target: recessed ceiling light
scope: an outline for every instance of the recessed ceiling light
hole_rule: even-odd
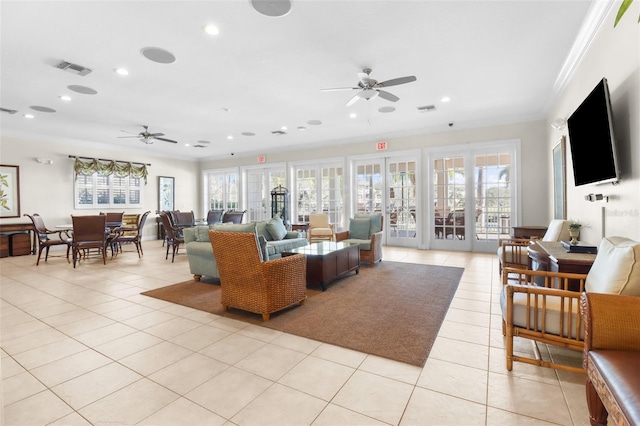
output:
[[[120,75],[125,76],[129,74],[128,70],[124,68],[117,68],[115,71],[116,73]]]
[[[352,113],[348,116],[351,118],[357,118],[357,113]]]
[[[205,140],[198,140],[197,142],[200,144],[209,144],[212,142]]]
[[[207,24],[204,29],[207,34],[212,35],[217,35],[220,33],[219,28],[215,25],[211,24]]]
[[[184,143],[186,144],[183,146],[188,147],[191,145],[189,143]]]
[[[72,98],[66,95],[61,95],[63,96],[59,96],[60,99],[64,101],[70,101],[71,99]]]
[[[242,132],[241,134],[244,136],[255,136],[255,133],[251,132]]]
[[[288,130],[287,129],[287,126],[281,126],[281,128],[280,129],[284,131]]]
[[[320,120],[308,120],[307,123],[309,125],[321,125],[322,123],[322,121]]]
[[[30,114],[24,114],[24,117],[28,119],[33,119],[34,117],[34,115]]]
[[[390,113],[396,111],[396,108],[391,106],[385,106],[380,108],[377,110],[381,113]]]
[[[171,53],[166,50],[160,48],[154,47],[146,47],[141,50],[142,55],[148,59],[154,62],[165,64],[169,64],[175,62],[176,60],[175,56]]]
[[[227,138],[228,140],[232,140],[233,138],[233,136],[232,135],[228,135]]]
[[[441,102],[445,103],[450,101],[451,100],[450,97],[446,96],[445,96],[441,98]]]

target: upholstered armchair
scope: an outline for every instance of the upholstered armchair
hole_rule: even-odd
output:
[[[499,272],[502,272],[502,268],[506,267],[523,269],[527,269],[529,260],[528,257],[527,247],[531,244],[532,240],[527,238],[508,238],[504,239],[499,239],[497,253],[499,261]],[[554,219],[550,223],[541,241],[558,241],[570,239],[569,232],[569,225],[572,221],[558,219]]]
[[[209,230],[209,236],[216,261],[221,285],[221,301],[224,311],[231,307],[255,313],[262,315],[263,321],[268,321],[271,314],[296,304],[303,305],[306,299],[306,260],[304,255],[298,254],[267,261],[263,261],[263,255],[256,232],[232,232]]]
[[[564,273],[507,268],[503,269],[503,287],[500,300],[503,319],[503,333],[506,337],[505,344],[507,370],[512,371],[514,360],[540,366],[584,373],[584,369],[553,362],[514,354],[514,337],[524,338],[547,344],[584,351],[585,327],[580,314],[580,297],[582,292],[640,296],[640,243],[623,237],[609,237],[603,239],[599,245],[597,255],[588,274]],[[578,291],[569,290],[570,282],[578,284]]]
[[[583,365],[587,373],[586,393],[591,425],[607,425],[607,418],[610,417],[609,424],[622,425],[640,424],[640,297],[592,293],[583,293],[581,302],[582,314],[585,327],[585,341]]]
[[[333,240],[334,232],[334,225],[329,223],[329,215],[325,214],[309,214],[309,224],[308,239],[310,242],[314,240]]]
[[[355,243],[359,244],[360,252],[360,261],[372,264],[382,260],[383,219],[382,214],[377,213],[373,214],[357,214],[350,219],[349,230],[335,233],[335,239],[338,243],[341,241]]]

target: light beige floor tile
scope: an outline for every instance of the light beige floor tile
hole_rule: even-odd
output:
[[[103,315],[114,320],[123,322],[128,319],[154,311],[153,309],[141,305],[135,304],[134,305],[111,311],[103,313]]]
[[[454,397],[427,389],[416,388],[411,397],[401,421],[399,425],[437,425],[441,426],[450,425],[483,425],[485,420],[486,410],[485,405]]]
[[[413,386],[366,372],[356,371],[335,397],[332,402],[337,405],[347,408],[378,420],[392,424],[398,424],[413,389]]]
[[[326,401],[330,401],[347,381],[355,371],[353,368],[315,357],[307,357],[299,363],[279,380],[279,383],[320,398]]]
[[[127,308],[134,306],[134,303],[125,300],[119,299],[114,300],[87,307],[86,309],[90,310],[99,314],[103,314],[108,312],[115,311],[120,309]]]
[[[194,353],[156,372],[149,376],[150,379],[181,395],[183,395],[230,367],[228,365],[199,353]]]
[[[174,344],[170,342],[164,341],[158,344],[140,351],[119,360],[119,362],[137,372],[145,376],[149,375],[173,363],[190,355],[193,351]]]
[[[558,424],[556,423],[546,422],[542,420],[529,417],[491,407],[487,407],[487,415],[486,426],[503,426],[520,425],[541,426]]]
[[[152,336],[143,332],[136,332],[100,345],[96,346],[95,350],[115,360],[119,360],[125,357],[155,345],[159,344],[162,340],[154,336]]]
[[[95,330],[116,323],[110,319],[103,316],[98,315],[94,315],[86,319],[74,322],[57,327],[57,329],[66,334],[70,336],[75,336]]]
[[[227,420],[198,405],[184,398],[179,398],[137,424],[143,426],[165,426],[188,425],[196,425],[219,426],[223,425]]]
[[[37,394],[8,405],[4,406],[4,420],[7,425],[46,425],[67,415],[73,412],[73,410],[48,389]]]
[[[367,355],[363,353],[333,345],[322,343],[316,350],[312,352],[312,355],[324,359],[342,364],[353,368],[357,368],[363,362]]]
[[[120,323],[114,323],[94,331],[82,333],[82,334],[75,336],[75,339],[91,347],[94,347],[109,342],[136,332],[136,329]]]
[[[368,355],[359,368],[360,371],[365,371],[413,385],[415,385],[420,375],[422,368],[410,365],[396,361],[372,355]]]
[[[2,380],[27,371],[11,357],[9,356],[3,351],[2,353],[3,355],[1,359],[0,370]]]
[[[95,313],[85,309],[80,309],[76,307],[76,309],[71,311],[43,318],[40,319],[47,324],[54,327],[59,327],[63,325],[79,321],[98,316]]]
[[[489,328],[468,324],[463,324],[445,320],[442,324],[439,331],[438,336],[464,341],[481,345],[485,345],[488,346],[489,342]]]
[[[263,327],[256,325],[251,324],[239,331],[238,330],[238,334],[253,338],[254,339],[263,341],[269,343],[283,334],[282,332],[265,327]]]
[[[202,325],[194,329],[181,334],[169,340],[174,343],[194,351],[198,351],[230,335],[231,332],[223,330],[222,329],[207,325]]]
[[[361,426],[384,426],[388,424],[385,423],[333,404],[329,404],[316,419],[312,424],[314,426],[334,426],[338,425]]]
[[[88,419],[91,423],[110,424],[135,424],[153,414],[177,399],[178,395],[159,385],[147,379],[142,379],[103,398],[80,410],[80,414]]]
[[[472,324],[476,326],[486,327],[490,327],[490,316],[488,313],[484,313],[452,308],[450,307],[445,317],[445,322],[454,322],[464,324]]]
[[[249,355],[235,364],[236,367],[274,381],[279,379],[303,359],[306,355],[295,351],[275,345],[267,344]]]
[[[2,380],[2,400],[3,404],[10,404],[38,393],[46,389],[46,387],[32,375],[28,372],[23,372]]]
[[[485,346],[444,337],[438,337],[434,343],[429,355],[429,359],[435,359],[463,365],[479,369],[487,369],[489,361],[489,347]]]
[[[77,410],[97,400],[142,378],[140,375],[121,365],[116,363],[112,363],[63,383],[52,388],[52,391],[72,407]]]
[[[36,368],[40,366],[63,358],[72,354],[86,350],[86,346],[70,338],[66,338],[27,351],[16,354],[14,357],[21,365],[28,369]]]
[[[68,380],[79,376],[83,374],[106,365],[112,362],[112,360],[93,350],[86,350],[44,365],[31,370],[32,374],[48,387],[52,387]]]
[[[166,312],[158,311],[152,311],[147,313],[130,318],[121,322],[135,328],[139,330],[143,330],[157,325],[162,323],[176,318],[176,316]]]
[[[38,320],[34,319],[29,321],[10,326],[10,328],[8,324],[3,323],[0,335],[0,339],[4,342],[26,336],[30,334],[45,330],[49,330],[50,326]]]
[[[507,375],[498,374],[489,372],[489,384],[488,405],[496,408],[547,421],[562,424],[571,424],[571,418],[560,387],[540,382]],[[542,411],[541,407],[546,407]]]
[[[232,367],[224,371],[187,394],[185,397],[194,402],[225,418],[229,419],[237,413],[259,395],[265,391],[273,382],[250,373]]]
[[[582,376],[582,379],[580,383],[574,383],[561,381],[560,385],[563,391],[572,420],[574,425],[590,425],[585,386],[585,376],[577,373],[571,373],[577,376]]]
[[[241,425],[254,425],[258,426],[263,425],[267,426],[274,425],[305,425],[310,424],[316,418],[326,405],[326,402],[312,396],[278,384],[274,384],[250,403],[231,419],[232,422]]]
[[[279,346],[285,347],[289,349],[306,354],[310,354],[320,346],[321,342],[306,338],[285,333],[281,333],[279,336],[274,339],[271,343]]]
[[[489,371],[501,374],[508,375],[530,380],[538,381],[556,386],[559,385],[556,372],[554,369],[540,367],[520,362],[514,362],[512,371],[510,373],[506,368],[506,355],[504,350],[496,348],[490,348],[490,356]]]
[[[46,327],[45,329],[32,333],[6,340],[2,342],[2,347],[8,354],[15,354],[23,352],[55,342],[68,338],[68,336],[50,327]]]
[[[143,330],[147,333],[163,339],[168,340],[172,338],[201,326],[201,323],[183,318],[177,316],[176,318],[169,320],[145,329]]]
[[[232,365],[243,359],[266,344],[264,342],[254,339],[236,334],[231,335],[212,344],[201,350],[200,352],[215,359],[219,360],[227,364]]]
[[[91,424],[85,419],[76,412],[74,412],[53,422],[48,424],[47,426],[91,426]]]
[[[417,386],[425,388],[459,398],[482,404],[486,404],[487,392],[487,371],[484,369],[478,369],[435,359],[429,358],[425,365],[418,381]]]

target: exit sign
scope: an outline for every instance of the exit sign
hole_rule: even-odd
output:
[[[266,156],[258,156],[258,163],[265,163],[266,161]]]
[[[387,148],[387,143],[386,141],[382,141],[377,143],[376,150],[386,150]]]

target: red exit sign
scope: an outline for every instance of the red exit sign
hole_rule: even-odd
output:
[[[258,156],[258,163],[265,163],[266,161],[266,156]]]
[[[386,141],[382,141],[377,143],[376,150],[386,150],[387,148],[387,143]]]

